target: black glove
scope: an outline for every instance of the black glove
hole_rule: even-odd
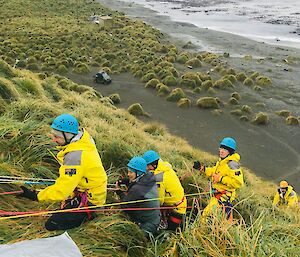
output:
[[[200,170],[201,166],[201,163],[199,161],[195,161],[193,167],[195,169]]]
[[[117,181],[117,182],[119,186],[124,185],[128,187],[129,185],[129,179],[127,178],[123,178]]]
[[[37,194],[37,192],[33,190],[28,189],[24,186],[21,186],[21,188],[23,191],[24,192],[18,195],[19,197],[23,197],[34,201],[38,201]]]

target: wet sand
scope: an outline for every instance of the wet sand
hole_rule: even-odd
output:
[[[117,92],[122,97],[120,107],[127,108],[131,103],[140,102],[146,111],[151,114],[151,118],[140,118],[147,122],[158,121],[166,125],[171,133],[184,137],[191,145],[216,155],[219,142],[224,136],[232,136],[237,139],[243,165],[248,167],[259,176],[276,181],[286,179],[292,183],[296,189],[300,190],[300,126],[288,126],[276,115],[271,115],[271,123],[266,126],[258,126],[241,122],[227,111],[222,115],[217,117],[212,115],[210,111],[199,110],[195,107],[185,110],[176,107],[176,104],[168,102],[164,99],[156,96],[156,91],[145,89],[143,83],[128,74],[112,75],[113,82],[110,86],[98,85],[93,82],[91,75],[85,77],[72,74],[69,77],[76,82],[93,86],[105,95]],[[101,0],[100,2],[114,9],[123,11],[132,17],[138,17],[172,36],[165,38],[180,46],[192,39],[197,47],[193,51],[208,50],[219,52],[229,52],[232,57],[226,60],[234,67],[250,70],[257,70],[273,79],[275,86],[259,95],[253,91],[245,92],[244,97],[249,102],[263,102],[267,104],[267,108],[262,110],[273,114],[275,110],[290,109],[294,114],[299,116],[300,96],[300,65],[291,67],[281,61],[290,55],[300,57],[300,50],[286,47],[272,46],[230,34],[198,28],[191,24],[174,22],[166,17],[162,17],[150,10],[139,6],[116,1]],[[261,63],[256,60],[248,62],[239,57],[248,54],[264,59]],[[288,73],[285,69],[289,69]]]

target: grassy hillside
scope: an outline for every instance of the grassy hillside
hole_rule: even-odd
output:
[[[178,170],[178,174],[183,176],[190,173],[192,161],[197,159],[207,164],[215,163],[216,157],[191,147],[184,140],[170,135],[164,126],[156,123],[144,124],[125,111],[116,108],[109,99],[89,87],[76,84],[60,75],[50,75],[53,71],[63,74],[67,72],[87,73],[94,67],[108,68],[112,73],[131,72],[145,81],[154,75],[147,75],[152,68],[160,81],[185,69],[180,66],[191,60],[199,64],[194,58],[201,59],[203,71],[212,67],[218,67],[215,71],[232,72],[229,67],[220,67],[219,60],[215,55],[206,53],[198,58],[189,53],[181,54],[175,46],[167,44],[161,44],[162,36],[160,32],[140,22],[133,22],[121,14],[107,9],[93,2],[75,1],[5,1],[1,0],[1,28],[0,55],[6,61],[0,60],[0,175],[8,175],[45,178],[56,178],[58,165],[47,149],[56,152],[48,137],[49,125],[55,116],[62,113],[71,113],[79,119],[81,125],[87,129],[93,136],[109,177],[109,183],[113,183],[122,174],[126,171],[126,164],[133,155],[141,154],[148,149],[155,149]],[[181,234],[171,236],[167,241],[160,238],[148,243],[143,240],[141,233],[136,225],[128,221],[121,212],[101,213],[97,219],[79,228],[70,230],[70,234],[79,247],[84,256],[259,256],[300,256],[300,217],[297,211],[272,210],[271,199],[277,188],[274,184],[261,180],[245,169],[246,186],[240,190],[236,208],[234,225],[228,223],[218,216],[209,224],[201,225],[197,216],[194,221],[188,221],[188,228]],[[46,231],[43,227],[46,217],[31,217],[31,218],[0,220],[0,243],[17,242],[15,241],[51,236],[59,233]],[[51,210],[58,208],[56,204],[47,204],[33,203],[25,199],[19,199],[13,196],[0,196],[0,210],[8,211]],[[207,186],[208,180],[200,174],[185,176],[184,182],[186,193],[197,193],[197,184],[201,193]],[[86,20],[94,12],[101,15],[112,14],[115,24],[113,29],[100,30]],[[187,83],[193,85],[201,82],[201,90],[205,92],[213,85],[198,75],[182,78]],[[0,183],[0,192],[16,190],[19,186]],[[108,202],[117,201],[111,191],[108,196]],[[192,93],[189,87],[183,86],[184,92]],[[166,72],[159,75],[155,67]],[[201,201],[204,207],[207,200],[203,196]],[[172,79],[168,78],[164,83],[171,83]],[[147,84],[151,88],[157,81]],[[194,198],[190,197],[190,206]],[[181,79],[176,77],[176,84]]]
[[[47,135],[50,121],[58,114],[68,112],[79,118],[80,122],[94,137],[109,177],[109,182],[113,183],[125,169],[126,164],[129,158],[150,148],[158,150],[163,158],[171,162],[181,176],[190,170],[192,160],[198,159],[208,164],[217,159],[191,147],[183,140],[169,134],[164,127],[158,124],[143,124],[125,111],[117,109],[106,99],[89,87],[75,84],[59,76],[50,76],[46,77],[26,71],[16,70],[1,60],[0,65],[0,93],[1,97],[0,136],[1,161],[0,166],[0,175],[33,176],[43,178],[56,178],[58,165],[46,149],[50,148],[55,152]],[[299,215],[295,212],[271,210],[271,197],[275,189],[273,184],[262,181],[245,169],[246,186],[239,193],[239,202],[236,206],[236,225],[231,225],[217,217],[212,224],[200,225],[198,216],[194,222],[190,222],[186,231],[162,243],[160,239],[152,243],[145,243],[137,226],[126,220],[121,213],[107,214],[100,214],[97,219],[79,228],[71,230],[70,234],[79,246],[84,256],[139,256],[143,255],[156,256],[208,256],[238,255],[243,256],[299,256],[299,239],[300,232]],[[56,234],[43,230],[44,216],[0,221],[0,243],[14,242],[25,239],[44,237]],[[0,202],[1,210],[14,211],[53,209],[58,206],[34,203],[11,196],[1,196]],[[184,179],[186,192],[198,192],[189,183],[197,184],[201,191],[206,187],[207,179],[197,174]],[[15,190],[17,186],[1,184],[1,191]],[[108,202],[115,201],[114,195],[109,193]],[[62,80],[69,87],[61,87]],[[202,198],[204,205],[206,200]]]

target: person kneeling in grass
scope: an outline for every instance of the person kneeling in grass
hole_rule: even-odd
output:
[[[281,181],[279,185],[279,187],[274,197],[273,204],[275,206],[281,206],[279,207],[286,206],[290,207],[293,206],[297,206],[298,202],[298,198],[296,193],[291,185],[289,185],[287,181]]]
[[[218,205],[222,206],[225,212],[227,219],[231,220],[233,219],[232,208],[233,207],[232,202],[236,196],[236,189],[242,187],[244,183],[243,178],[243,174],[239,163],[240,159],[240,155],[236,151],[236,142],[233,138],[227,137],[220,142],[219,153],[219,159],[215,166],[211,167],[206,167],[199,162],[195,162],[193,168],[202,172],[204,172],[207,177],[211,177],[212,181],[212,196],[208,204],[204,210],[202,214],[201,222],[206,222],[208,216],[215,210]]]
[[[155,176],[159,194],[160,205],[163,207],[167,207],[169,209],[162,209],[162,218],[160,226],[161,229],[165,229],[175,231],[179,228],[183,229],[187,205],[187,201],[184,194],[184,190],[178,177],[176,173],[168,162],[164,162],[160,157],[158,153],[152,150],[149,150],[144,153],[143,157],[146,161],[147,165],[147,170],[153,173]]]
[[[67,114],[62,114],[55,119],[51,125],[53,142],[57,144],[60,151],[57,155],[57,159],[61,165],[59,169],[59,176],[53,185],[49,186],[38,193],[23,186],[21,187],[23,191],[19,196],[27,198],[31,200],[40,201],[62,201],[62,210],[85,207],[92,205],[105,205],[107,189],[107,176],[102,164],[101,160],[94,141],[86,130],[79,131],[79,125],[77,119],[71,115]],[[52,215],[47,221],[45,225],[46,229],[50,231],[57,230],[65,230],[80,226],[85,220],[91,220],[94,216],[91,211],[87,210],[83,212],[59,212]]]
[[[120,207],[125,209],[130,208],[136,208],[136,210],[125,210],[133,222],[137,223],[144,233],[146,237],[149,237],[149,233],[154,235],[157,233],[160,222],[160,215],[158,195],[155,178],[153,174],[146,172],[146,161],[141,157],[136,156],[131,159],[127,165],[128,169],[128,179],[129,177],[128,190],[126,191],[122,191],[119,186],[120,186],[120,182],[115,183],[118,190],[116,192],[120,198],[121,202],[125,203]]]

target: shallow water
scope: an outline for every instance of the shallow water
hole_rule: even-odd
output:
[[[300,0],[288,0],[284,1],[278,0],[217,0],[213,1],[209,0],[121,0],[125,2],[136,3],[143,5],[156,11],[162,15],[169,16],[173,21],[187,22],[195,25],[201,28],[206,28],[218,31],[231,33],[253,39],[260,42],[264,42],[276,45],[281,45],[300,48]]]

